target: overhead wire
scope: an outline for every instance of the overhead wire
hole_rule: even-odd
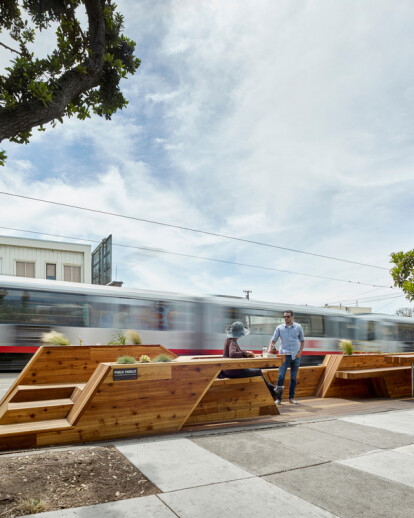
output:
[[[337,301],[328,303],[330,305],[341,303],[343,304],[350,303],[357,300],[359,302],[370,302],[377,301],[386,300],[394,298],[397,298],[404,295],[387,295],[383,294],[385,295],[379,295],[376,297],[361,297],[357,296],[355,297],[351,297],[347,299],[342,299],[341,301]]]
[[[233,265],[258,269],[263,270],[304,276],[340,282],[362,285],[379,288],[388,288],[393,289],[393,286],[377,285],[360,281],[355,281],[319,275],[274,268],[226,260],[193,255],[156,248],[146,247],[142,247],[112,242],[113,246],[133,249],[155,253],[169,254],[183,257]],[[47,233],[13,228],[9,227],[0,226],[0,228],[10,230],[37,234],[68,239],[73,239],[95,243],[99,243],[99,240],[95,240]]]
[[[0,191],[2,195],[24,199],[43,203],[61,206],[69,208],[122,218],[176,229],[196,233],[242,242],[255,245],[268,247],[301,254],[337,261],[373,268],[380,269],[388,271],[388,268],[380,266],[329,256],[281,246],[263,242],[212,232],[158,221],[106,211],[70,204],[21,195],[4,191]]]

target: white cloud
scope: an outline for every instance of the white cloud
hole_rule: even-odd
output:
[[[6,178],[0,180],[0,189],[204,230],[386,267],[391,251],[412,249],[413,135],[413,36],[409,21],[414,13],[412,2],[381,0],[334,2],[328,0],[284,2],[243,0],[223,2],[182,0],[173,2],[120,0],[128,35],[137,41],[137,55],[143,59],[139,72],[122,84],[131,104],[109,122],[96,118],[84,122],[72,120],[36,136],[28,147],[7,146],[9,159]],[[100,239],[111,232],[118,242],[322,276],[388,286],[392,283],[388,272],[335,261],[132,221],[2,198],[0,213],[12,226]],[[157,254],[114,248],[114,262],[129,285],[163,290],[241,294],[243,289],[253,289],[253,298],[312,304],[362,297],[371,287]],[[398,299],[385,308],[390,311],[407,303]],[[372,293],[395,293],[381,287]],[[388,301],[373,303],[378,309]]]

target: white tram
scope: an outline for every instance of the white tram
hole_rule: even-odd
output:
[[[243,298],[215,296],[200,297],[123,288],[13,277],[0,276],[0,370],[22,368],[39,346],[42,334],[53,329],[61,332],[74,344],[85,344],[108,343],[113,337],[115,332],[133,329],[139,332],[143,343],[163,345],[178,354],[221,354],[225,337],[224,329],[234,321],[241,320],[250,327],[252,333],[239,342],[243,348],[259,351],[268,344],[276,326],[283,321],[283,311],[291,308],[294,312],[296,321],[302,325],[306,341],[303,363],[318,363],[324,354],[338,351],[338,340],[345,338],[355,341],[359,350],[405,351],[414,349],[414,319],[372,314],[356,316],[341,311],[305,306],[283,305],[278,303],[258,302]]]

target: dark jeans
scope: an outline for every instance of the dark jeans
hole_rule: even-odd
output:
[[[285,355],[285,359],[282,365],[279,369],[279,373],[277,383],[278,386],[284,385],[285,376],[288,368],[290,368],[290,376],[289,395],[289,399],[293,399],[295,395],[295,391],[297,382],[297,375],[300,363],[300,357],[292,360],[292,355]],[[279,397],[280,401],[282,398],[282,392]]]
[[[226,371],[225,375],[229,378],[244,378],[261,376],[264,380],[269,391],[274,398],[274,386],[267,381],[263,374],[261,369],[256,369],[252,368],[250,369],[241,369],[230,371]]]

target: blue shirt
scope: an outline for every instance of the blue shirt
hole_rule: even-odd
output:
[[[282,354],[292,355],[293,358],[298,354],[301,344],[304,340],[304,336],[302,328],[300,324],[293,322],[291,326],[288,326],[284,324],[281,324],[277,326],[273,335],[272,340],[275,343],[280,336],[281,344],[279,349],[279,353]]]

